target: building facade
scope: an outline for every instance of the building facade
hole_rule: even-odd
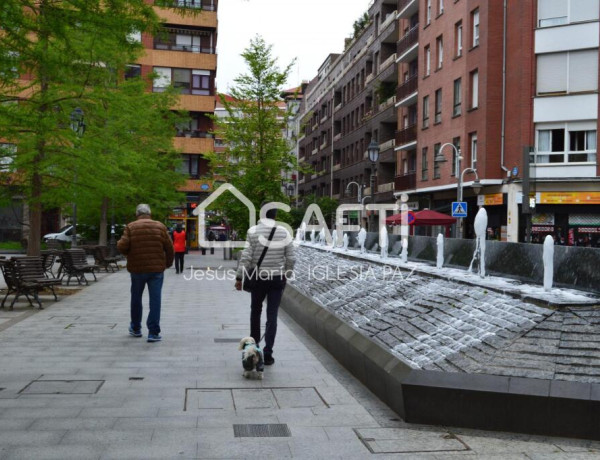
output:
[[[130,75],[146,75],[153,72],[159,76],[154,82],[152,91],[159,92],[172,85],[180,90],[179,104],[175,109],[189,112],[190,122],[178,127],[174,143],[175,147],[183,151],[180,172],[187,177],[185,185],[178,190],[185,192],[186,200],[181,207],[173,210],[171,221],[184,223],[187,231],[189,247],[198,247],[197,218],[192,215],[193,208],[213,191],[213,182],[208,162],[204,154],[215,150],[215,142],[213,134],[213,123],[210,117],[215,114],[216,97],[217,47],[218,23],[217,15],[218,7],[218,0],[178,0],[175,5],[203,10],[197,15],[179,15],[176,11],[158,8],[156,10],[163,23],[161,32],[155,36],[143,34],[141,39],[146,51],[142,59],[134,65],[130,66]]]
[[[398,16],[403,33],[398,43],[399,82],[398,93],[399,123],[396,144],[399,170],[396,179],[396,194],[409,193],[412,207],[420,209],[426,207],[450,213],[452,202],[457,200],[459,176],[463,178],[463,190],[469,213],[464,226],[465,236],[472,236],[472,224],[478,205],[485,205],[489,218],[489,236],[509,241],[526,240],[527,206],[523,206],[523,185],[536,199],[532,212],[533,240],[540,240],[544,233],[576,243],[577,235],[567,228],[578,223],[586,227],[600,225],[598,168],[596,158],[596,135],[598,124],[598,2],[541,0],[536,1],[418,0],[399,0]],[[476,177],[471,170],[476,170],[482,188],[478,196],[472,186]]]
[[[306,89],[300,113],[301,125],[298,154],[299,160],[310,172],[299,172],[298,189],[300,203],[308,195],[327,196],[343,202],[356,203],[359,195],[371,196],[370,177],[374,167],[367,158],[366,148],[373,139],[380,145],[380,157],[376,166],[375,199],[378,203],[394,202],[394,179],[396,168],[396,156],[394,152],[397,111],[394,107],[398,77],[396,61],[396,45],[398,38],[397,1],[377,0],[370,5],[368,12],[370,20],[359,34],[351,39],[347,39],[345,51],[341,54],[330,54]]]

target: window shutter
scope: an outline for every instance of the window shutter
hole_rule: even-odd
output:
[[[537,93],[567,92],[567,53],[554,53],[550,54],[539,55],[537,59]]]
[[[586,21],[591,20],[599,20],[599,15],[600,3],[596,0],[579,0],[575,1],[571,0],[570,5],[570,22]],[[568,2],[564,2],[565,4]]]
[[[569,92],[594,91],[598,90],[598,50],[586,50],[569,53]]]

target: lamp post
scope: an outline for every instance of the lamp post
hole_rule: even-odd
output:
[[[479,179],[476,169],[468,167],[461,171],[461,162],[462,158],[460,148],[457,148],[453,143],[446,143],[441,145],[437,155],[434,159],[434,162],[442,163],[447,161],[445,157],[442,153],[443,147],[451,146],[456,156],[456,167],[455,174],[458,178],[457,191],[457,202],[463,202],[463,191],[464,173],[471,173],[475,175],[476,180],[473,182],[472,187],[477,196],[483,187]],[[463,236],[462,220],[459,216],[457,224],[457,238],[461,239]]]
[[[376,173],[377,163],[379,158],[380,148],[378,143],[373,139],[372,139],[367,148],[368,156],[372,164],[370,181],[371,193],[371,203],[375,205],[375,187]],[[371,214],[369,222],[369,227],[370,231],[373,231],[374,225],[374,210]]]
[[[85,132],[84,113],[81,108],[77,107],[71,112],[70,117],[70,127],[74,132],[77,138],[81,138]],[[74,188],[75,188],[73,205],[72,220],[72,234],[71,247],[77,247],[77,214],[76,191],[77,174],[75,172]]]
[[[114,203],[115,202],[111,200],[111,234],[109,242],[109,254],[112,258],[113,257],[115,256],[117,252],[116,247],[115,224]]]

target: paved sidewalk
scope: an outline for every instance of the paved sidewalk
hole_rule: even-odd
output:
[[[124,271],[103,277],[100,281],[56,302],[45,302],[45,311],[34,310],[21,304],[14,312],[0,311],[0,459],[189,459],[202,458],[409,459],[600,459],[600,443],[405,424],[338,364],[282,312],[274,351],[275,365],[266,368],[264,381],[244,380],[236,341],[249,333],[249,294],[235,291],[231,280],[190,280],[190,265],[205,270],[197,272],[198,277],[208,277],[206,267],[234,267],[233,261],[223,261],[221,250],[213,256],[187,255],[185,275],[176,275],[172,268],[165,275],[162,316],[163,342],[152,344],[129,336],[129,275]],[[245,429],[258,434],[257,423],[283,437],[235,437]],[[223,278],[225,270],[216,272]]]

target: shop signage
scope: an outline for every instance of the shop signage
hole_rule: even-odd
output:
[[[579,227],[578,230],[579,233],[600,233],[600,227]]]
[[[478,201],[478,206],[487,206],[502,205],[504,196],[503,193],[497,193],[495,194],[478,195],[477,199]]]
[[[201,180],[188,179],[184,185],[178,188],[179,191],[198,192],[208,192],[213,190],[213,181]]]
[[[531,220],[533,225],[554,225],[554,214],[552,213],[535,213],[534,215],[533,213]]]
[[[539,203],[542,204],[600,204],[600,192],[541,192]]]

